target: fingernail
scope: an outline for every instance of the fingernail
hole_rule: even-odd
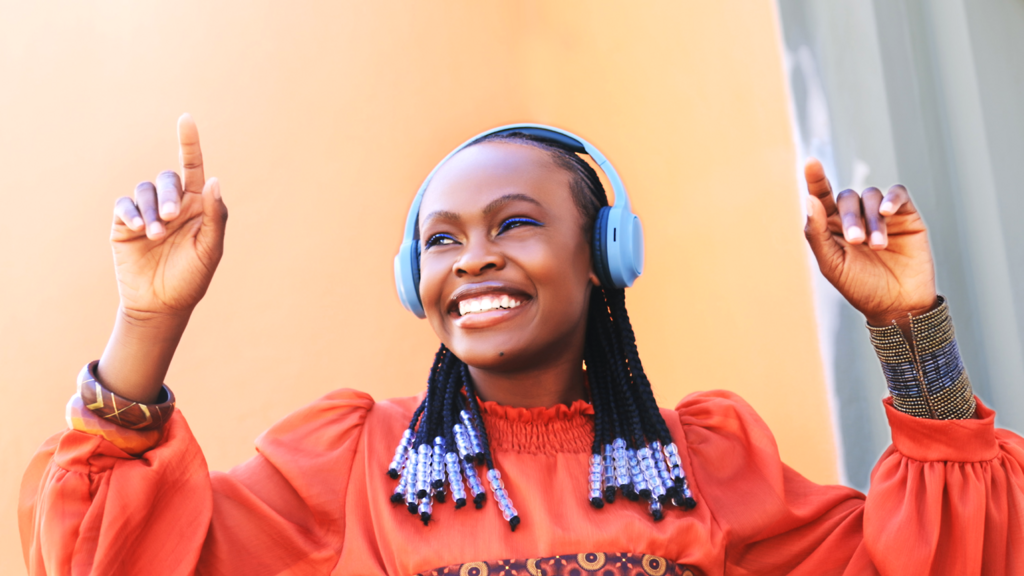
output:
[[[163,226],[158,222],[153,222],[149,224],[147,230],[148,234],[152,236],[158,235],[163,232]]]
[[[865,238],[864,233],[858,226],[852,226],[847,229],[846,233],[846,237],[847,241],[851,242],[860,241]]]
[[[806,196],[805,198],[806,202],[806,206],[807,216],[810,217],[810,216],[813,212],[813,202],[811,197],[810,196]]]
[[[213,178],[214,181],[211,186],[213,191],[214,197],[219,200],[221,199],[221,191],[219,183],[219,179]]]
[[[894,212],[894,207],[892,203],[888,201],[886,201],[881,204],[880,209],[879,207],[880,212],[885,212],[890,213]]]
[[[141,217],[137,217],[132,220],[132,227],[134,230],[138,230],[143,228],[144,226],[144,222],[142,218]]]
[[[879,245],[879,246],[884,244],[884,238],[882,233],[878,231],[874,231],[871,235],[871,243],[875,245]]]
[[[162,205],[160,212],[162,217],[167,217],[171,216],[176,215],[177,211],[177,205],[172,202],[167,202]]]

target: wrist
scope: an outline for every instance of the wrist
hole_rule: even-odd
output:
[[[171,361],[188,322],[188,314],[166,314],[142,312],[121,307],[118,312],[112,335],[96,369],[98,380],[114,394],[137,402],[152,403],[158,398]]]
[[[925,314],[934,310],[941,306],[943,301],[936,295],[931,298],[931,304],[915,307],[902,307],[896,310],[889,310],[878,313],[869,313],[865,312],[865,318],[869,326],[878,327],[892,326],[894,323],[902,327],[905,325],[909,328],[910,322],[910,318],[919,316]]]
[[[191,316],[192,309],[158,312],[141,310],[121,305],[118,309],[116,322],[118,326],[151,332],[172,332],[179,331],[183,332]]]

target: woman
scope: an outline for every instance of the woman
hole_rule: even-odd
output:
[[[993,412],[975,400],[960,361],[945,303],[937,296],[926,230],[904,187],[841,192],[835,200],[819,163],[807,163],[809,217],[804,231],[825,277],[866,317],[893,395],[885,404],[895,441],[876,467],[868,497],[842,486],[816,486],[782,464],[769,430],[746,403],[728,392],[693,393],[672,410],[657,409],[633,339],[622,290],[609,285],[591,251],[596,217],[607,200],[596,173],[573,150],[558,142],[521,133],[488,136],[457,152],[433,173],[417,213],[418,300],[441,342],[424,396],[376,402],[363,392],[339,389],[279,422],[257,440],[258,456],[226,473],[211,473],[162,381],[191,311],[203,296],[221,256],[227,212],[216,179],[205,180],[196,126],[186,114],[179,122],[183,179],[168,171],[116,204],[112,236],[122,309],[104,356],[84,369],[69,408],[70,429],[46,442],[27,472],[23,490],[22,531],[30,572],[126,574],[437,574],[1010,573],[1023,571],[1024,440],[993,427]]]

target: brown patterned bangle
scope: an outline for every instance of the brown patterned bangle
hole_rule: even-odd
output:
[[[145,404],[125,399],[114,394],[100,384],[94,372],[99,361],[93,361],[82,368],[78,378],[78,392],[86,408],[107,421],[132,430],[154,430],[162,428],[171,416],[175,406],[175,397],[171,390],[164,384],[158,404]]]

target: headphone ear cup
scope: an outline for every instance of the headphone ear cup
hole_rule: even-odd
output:
[[[420,265],[421,251],[420,242],[416,241],[414,245],[414,248],[411,254],[411,267],[414,284],[416,298],[419,300],[419,296],[418,289],[421,277],[420,270]]]
[[[608,216],[611,210],[611,206],[605,206],[600,208],[595,221],[594,226],[592,240],[592,259],[595,272],[603,287],[610,288],[614,288],[614,283],[610,275],[608,265],[608,249],[606,239],[606,233]]]
[[[424,318],[425,316],[418,292],[419,275],[418,244],[415,240],[407,240],[402,243],[394,260],[394,267],[396,286],[400,302],[408,310],[420,318]]]

